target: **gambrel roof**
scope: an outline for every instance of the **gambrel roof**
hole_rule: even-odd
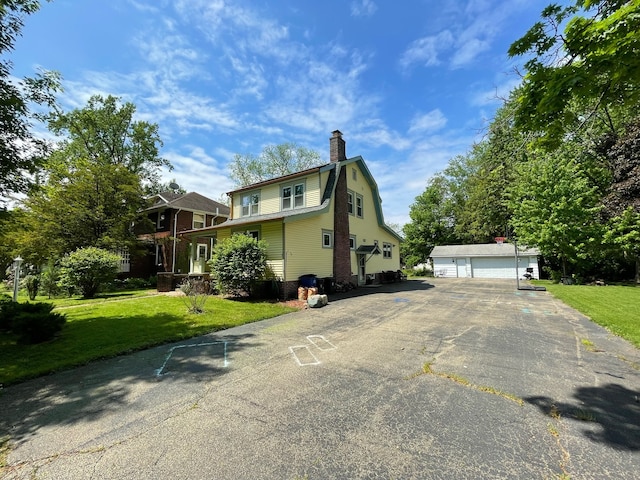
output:
[[[245,186],[227,193],[231,195],[240,192],[248,191],[276,183],[286,182],[291,179],[300,177],[315,173],[329,172],[329,176],[319,205],[315,206],[246,217],[230,219],[220,224],[202,229],[198,229],[198,232],[214,231],[218,229],[260,223],[273,220],[281,220],[285,222],[299,220],[324,213],[329,209],[331,199],[334,194],[340,169],[352,164],[357,164],[372,191],[373,199],[378,225],[394,236],[400,243],[403,239],[399,234],[385,224],[382,210],[381,201],[377,185],[361,155],[337,162],[333,162],[320,166],[287,175]]]

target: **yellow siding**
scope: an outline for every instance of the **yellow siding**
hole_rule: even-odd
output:
[[[321,185],[321,178],[319,173],[315,173],[307,177],[306,178],[306,192],[305,205],[306,207],[317,206],[321,203],[322,192],[321,188],[325,184]],[[322,175],[325,177],[327,175]]]
[[[273,185],[267,185],[260,189],[261,194],[259,210],[261,215],[275,213],[280,211],[280,187],[278,183]]]
[[[279,220],[261,224],[261,239],[266,241],[268,245],[267,248],[267,258],[270,260],[278,260],[283,258],[283,224]]]
[[[285,246],[286,280],[292,281],[305,274],[314,274],[320,277],[328,277],[333,276],[333,248],[322,248],[322,229],[333,230],[333,210],[329,209],[328,213],[323,214],[299,221],[284,224],[286,237]]]
[[[259,192],[260,196],[259,211],[260,215],[275,213],[281,211],[281,188],[286,185],[294,185],[300,183],[305,183],[305,207],[310,207],[319,205],[322,197],[322,192],[328,175],[326,172],[321,176],[317,171],[309,175],[283,182],[263,186],[255,190],[249,190],[233,194],[233,199],[232,218],[236,219],[242,217],[242,197],[252,193]]]
[[[398,240],[384,229],[379,226],[377,218],[372,190],[357,164],[353,163],[347,166],[347,185],[349,190],[363,197],[363,219],[353,215],[349,215],[350,227],[350,234],[356,236],[356,247],[364,244],[373,245],[376,240],[382,253],[384,243],[389,243],[393,245],[391,259],[384,258],[382,254],[369,257],[366,266],[367,273],[374,273],[389,270],[396,270],[400,268]],[[357,255],[352,252],[352,271],[357,272]],[[356,169],[356,179],[353,178],[353,169]]]
[[[267,260],[268,269],[267,273],[267,277],[282,281],[281,280],[284,278],[284,260]]]

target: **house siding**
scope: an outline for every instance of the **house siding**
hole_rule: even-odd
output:
[[[322,230],[333,230],[333,212],[284,224],[286,239],[285,249],[286,259],[286,280],[290,281],[297,280],[299,276],[307,274],[314,274],[319,277],[333,277],[333,248],[322,248]]]

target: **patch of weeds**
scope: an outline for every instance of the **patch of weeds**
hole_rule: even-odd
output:
[[[581,342],[587,351],[596,353],[601,352],[605,351],[604,350],[597,348],[594,343],[587,339],[581,339]]]
[[[617,358],[622,361],[628,364],[632,368],[636,370],[640,370],[640,364],[637,363],[629,360],[623,356],[622,355],[618,355]]]
[[[427,352],[427,346],[425,346],[427,345],[423,346],[419,353],[421,355],[425,355]]]
[[[473,386],[470,381],[463,377],[456,374],[450,374],[444,373],[442,374],[436,374],[441,377],[449,379],[455,382],[465,386]]]
[[[0,436],[0,473],[7,465],[7,459],[10,452],[10,436]]]
[[[521,406],[525,405],[524,404],[524,400],[512,394],[501,391],[492,387],[484,386],[479,386],[478,389],[482,391],[496,395],[505,398],[514,402]]]
[[[432,367],[434,359],[430,361],[424,363],[421,370],[405,378],[408,379],[412,379],[422,375],[432,375],[450,380],[464,386],[484,392],[493,394],[515,402],[520,406],[524,406],[524,400],[512,394],[506,393],[492,387],[486,386],[481,386],[473,384],[467,379],[457,374],[453,373],[435,372]]]
[[[555,437],[559,437],[559,433],[558,428],[554,425],[550,423],[548,424],[547,425],[547,429],[551,435],[552,435]]]
[[[549,412],[549,416],[557,420],[560,419],[561,415],[560,411],[559,410],[555,404],[552,404]]]
[[[583,410],[579,409],[575,411],[574,410],[573,416],[578,420],[589,422],[594,422],[596,421],[596,417],[593,413]]]
[[[584,338],[580,340],[583,346],[584,346],[586,350],[592,352],[596,351],[595,346],[595,344],[589,340]]]

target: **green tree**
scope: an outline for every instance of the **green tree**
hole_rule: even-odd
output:
[[[84,298],[93,298],[105,284],[115,279],[118,273],[120,259],[119,255],[106,250],[94,247],[87,247],[78,249],[65,256],[61,261],[60,276],[60,282],[63,287],[75,289],[81,293]]]
[[[237,296],[245,291],[250,297],[252,284],[263,277],[266,271],[267,245],[264,240],[257,240],[249,235],[237,234],[219,242],[214,249],[212,257],[209,263],[214,280],[219,291]]]
[[[407,266],[411,267],[415,265],[426,261],[435,245],[453,243],[457,243],[458,239],[455,234],[455,228],[456,218],[455,214],[456,204],[452,196],[450,183],[444,175],[438,174],[431,178],[425,191],[420,195],[416,197],[414,202],[411,206],[409,214],[411,221],[405,225],[403,229],[405,240],[401,245],[402,254]]]
[[[539,153],[517,167],[518,179],[510,188],[510,207],[513,212],[511,224],[519,243],[532,247],[538,247],[544,256],[557,258],[562,266],[562,272],[566,277],[570,265],[585,268],[580,264],[595,256],[600,248],[604,229],[599,219],[601,188],[599,184],[593,180],[594,174],[586,170],[582,164],[576,160],[575,152],[567,151],[558,151],[546,154]]]
[[[64,169],[75,169],[78,161],[101,165],[119,166],[138,176],[144,182],[159,182],[159,169],[163,167],[172,168],[169,162],[159,156],[159,148],[163,145],[158,133],[158,126],[145,121],[135,121],[134,116],[136,109],[132,102],[121,104],[118,98],[110,95],[106,97],[95,95],[90,98],[85,108],[77,109],[67,113],[59,113],[52,117],[48,125],[52,132],[67,137],[61,143],[57,151],[49,161],[48,167],[60,177],[64,179]]]
[[[285,175],[317,166],[321,163],[321,158],[318,152],[305,148],[293,143],[285,143],[283,144],[266,146],[258,157],[248,154],[242,155],[236,154],[229,165],[230,175],[237,187],[241,187]]]
[[[6,57],[14,48],[16,40],[21,34],[25,17],[36,12],[40,6],[40,2],[33,0],[4,0],[0,5],[0,85],[0,197],[5,197],[14,192],[24,193],[28,190],[33,176],[38,170],[48,145],[33,135],[31,128],[33,122],[42,122],[47,110],[55,107],[55,94],[60,88],[58,73],[42,71],[33,76],[17,80],[11,76],[12,64]]]
[[[36,257],[39,265],[52,257],[57,258],[77,248],[94,246],[113,250],[126,247],[134,251],[138,244],[130,226],[140,219],[139,211],[145,206],[143,184],[157,182],[157,169],[169,163],[157,155],[160,142],[157,133],[157,126],[133,120],[135,108],[130,102],[120,106],[116,97],[103,98],[96,96],[91,98],[85,108],[58,115],[49,123],[54,133],[67,135],[47,161],[45,183],[32,192],[24,203],[27,211],[26,229],[30,235],[23,245],[26,254]]]
[[[542,21],[535,23],[525,35],[509,47],[509,56],[531,55],[525,66],[526,71],[519,95],[515,118],[517,126],[529,131],[544,132],[544,140],[555,147],[567,132],[574,132],[582,127],[594,116],[599,116],[612,129],[616,128],[610,111],[626,104],[637,104],[640,93],[640,0],[576,0],[575,5],[566,7],[551,4],[542,11]]]

